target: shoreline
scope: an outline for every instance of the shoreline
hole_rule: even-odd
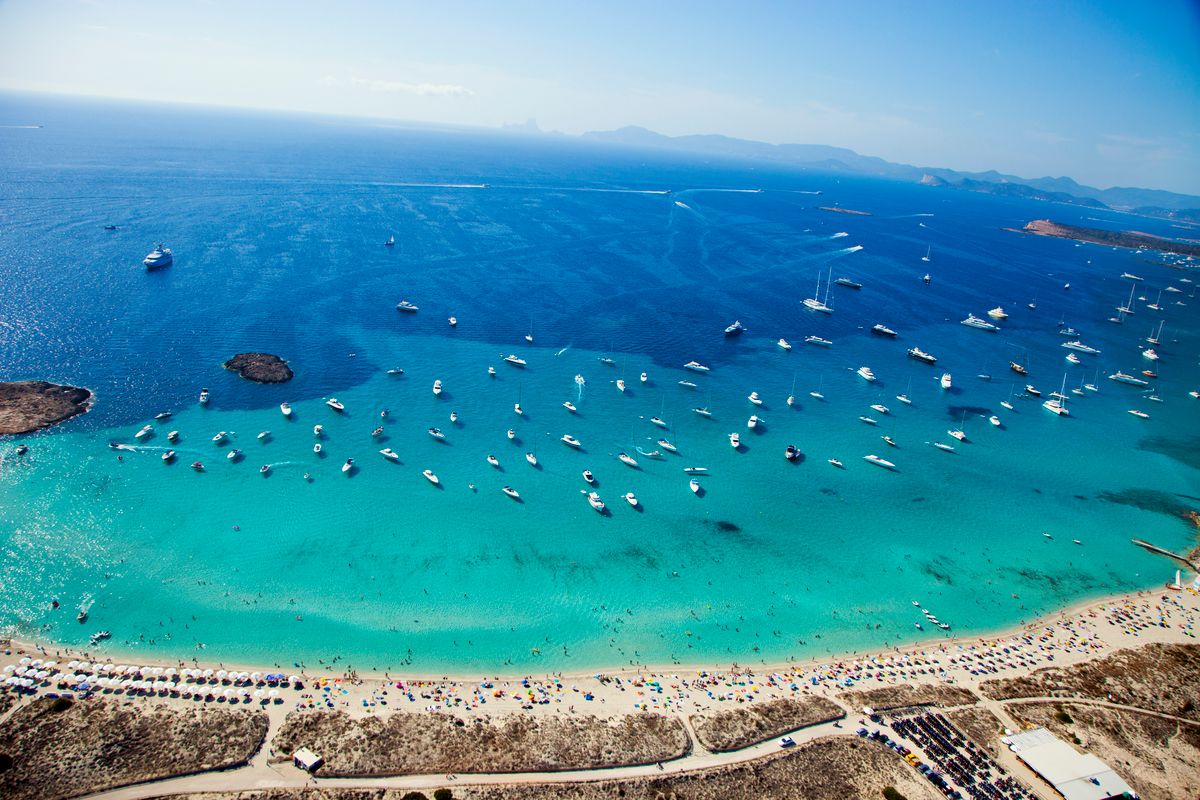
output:
[[[714,663],[649,664],[611,668],[600,667],[567,671],[529,671],[522,673],[409,672],[388,670],[352,670],[337,672],[324,667],[265,667],[263,662],[255,663],[224,660],[211,657],[186,659],[134,658],[135,652],[110,650],[94,653],[85,649],[15,637],[8,639],[8,657],[35,656],[93,660],[94,655],[103,656],[102,661],[129,663],[157,667],[216,669],[250,672],[277,670],[299,675],[306,680],[353,681],[360,683],[384,680],[416,683],[437,682],[465,684],[483,681],[518,682],[524,680],[587,680],[602,676],[626,678],[651,674],[658,675],[692,673],[768,674],[784,672],[807,672],[825,665],[845,663],[878,657],[891,657],[987,647],[1039,630],[1068,618],[1079,617],[1107,606],[1144,600],[1161,592],[1171,592],[1164,583],[1159,589],[1149,588],[1105,595],[1099,598],[1077,601],[1024,622],[989,633],[897,645],[887,648],[868,648],[791,661],[745,664],[735,662],[725,665]]]

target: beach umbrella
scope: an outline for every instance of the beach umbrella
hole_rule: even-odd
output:
[[[223,669],[219,669],[214,675],[220,680],[225,680],[228,676],[228,672]]]
[[[39,667],[43,665],[43,659],[35,659],[30,662],[30,666],[35,667]]]
[[[204,669],[202,674],[204,678],[209,678],[214,675],[214,671],[211,669]]]
[[[249,676],[251,680],[257,683],[261,678],[261,673],[257,672],[253,672]]]
[[[7,673],[11,673],[15,671],[17,665],[9,664],[4,667],[3,671]]]
[[[279,690],[275,689],[270,689],[267,695],[272,698],[278,697],[280,694]]]
[[[30,664],[32,660],[29,656],[25,656],[18,660],[21,666],[26,666]]]
[[[223,693],[226,698],[229,698],[235,696],[236,692],[232,689],[225,689]]]

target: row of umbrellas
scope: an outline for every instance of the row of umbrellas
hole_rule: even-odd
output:
[[[129,665],[71,660],[65,666],[69,671],[85,673],[93,671],[98,674],[160,679],[164,678],[169,681],[187,680],[245,682],[286,683],[299,684],[301,680],[300,676],[281,673],[241,672],[222,669],[200,669]],[[62,671],[57,661],[31,658],[27,656],[21,658],[18,663],[5,666],[3,671],[21,676],[31,674],[44,679]]]

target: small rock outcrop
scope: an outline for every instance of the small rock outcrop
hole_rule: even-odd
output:
[[[284,383],[294,378],[294,373],[283,359],[275,355],[267,353],[243,353],[236,355],[224,363],[224,368],[238,372],[241,377],[257,383],[271,384]]]

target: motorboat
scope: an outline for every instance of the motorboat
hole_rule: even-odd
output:
[[[456,411],[452,411],[449,416],[449,420],[451,424],[457,424],[459,417]],[[377,429],[382,433],[382,428]]]
[[[983,319],[976,317],[970,313],[967,318],[961,321],[960,324],[970,327],[986,331],[994,332],[999,330],[998,326]]]
[[[1116,373],[1108,376],[1110,380],[1136,386],[1147,386],[1149,382],[1118,370]]]
[[[347,458],[343,465],[342,464],[341,470],[344,474],[350,472],[354,465],[354,461],[353,458]]]
[[[515,440],[516,435],[514,429],[508,429],[506,435],[509,440]]]
[[[202,388],[199,393],[198,402],[201,404],[206,404],[209,402],[210,394],[208,388]]]
[[[892,447],[898,448],[898,445],[893,438],[889,435],[885,435],[881,437],[885,443]]]
[[[419,311],[419,307],[412,303],[406,300],[402,300],[397,304],[396,309],[401,312],[415,313],[415,312]]]
[[[177,441],[179,437],[179,433],[177,430],[173,430],[167,433],[167,440],[171,442]]]
[[[313,428],[313,435],[319,438],[323,436],[323,425],[319,424],[315,424]]]
[[[219,444],[225,440],[227,436],[227,433],[221,430],[210,439],[214,443]]]
[[[173,264],[173,254],[171,249],[166,247],[160,242],[155,244],[154,249],[144,258],[143,263],[147,270],[152,270],[162,268]]]
[[[1159,356],[1153,348],[1147,348],[1142,352],[1142,356],[1147,359],[1153,361],[1159,360]]]
[[[432,427],[427,430],[428,434],[433,438],[440,441],[445,441],[445,435],[438,427]]]
[[[603,513],[606,509],[605,505],[598,494],[595,492],[591,492],[586,494],[587,501],[591,507],[600,513]]]
[[[1023,376],[1028,374],[1027,368],[1024,364],[1013,361],[1009,361],[1009,369],[1017,374]]]
[[[708,468],[704,467],[697,467],[693,466],[691,467],[684,467],[683,470],[685,474],[690,474],[694,475],[699,474],[708,474]]]
[[[165,462],[169,462],[176,457],[176,452],[173,450],[167,450],[161,455],[161,460]]]
[[[500,490],[514,500],[520,500],[520,494],[514,489],[508,486],[504,486]]]
[[[892,462],[882,458],[874,454],[869,454],[862,458],[868,462],[889,470],[896,470],[896,465]]]
[[[840,277],[834,281],[835,284],[857,290],[862,288],[862,284],[846,277]]]
[[[404,374],[404,368],[390,368],[385,372],[390,376],[400,376]]]
[[[705,417],[712,417],[712,412],[706,407],[696,407],[692,409],[694,413],[698,414]]]
[[[530,452],[526,452],[525,457],[526,461],[532,466],[538,466],[538,461],[534,453]]]
[[[752,430],[756,428],[760,422],[760,418],[753,414],[747,421],[747,428]]]
[[[785,459],[789,461],[793,461],[799,458],[802,452],[794,445],[790,444],[786,446],[785,453]]]
[[[745,330],[745,328],[737,319],[730,325],[724,329],[724,336],[734,336],[742,334]]]
[[[870,368],[866,366],[862,366],[857,369],[856,372],[861,378],[868,382],[872,382],[876,381],[876,377]]]
[[[617,379],[615,383],[617,389],[623,393],[626,391],[626,385],[624,379]]]
[[[496,376],[496,372],[494,367],[490,366],[489,365],[487,372],[489,376],[494,378]]]
[[[272,433],[268,430],[265,430],[258,433],[255,437],[259,440],[264,440],[270,437]]]
[[[503,358],[504,361],[517,367],[524,367],[527,365],[527,361],[514,354],[509,354]]]
[[[1001,421],[997,415],[993,415],[988,418],[988,420],[993,426],[1000,427],[1001,425]]]
[[[1065,356],[1065,360],[1074,365],[1077,365],[1081,363],[1081,359],[1074,353],[1069,353]]]
[[[569,401],[565,401],[562,405],[565,409],[572,413],[577,413],[577,408],[574,404]]]
[[[1142,419],[1149,419],[1150,415],[1146,413],[1139,410],[1134,409],[1130,409],[1127,413]]]
[[[658,445],[669,452],[676,453],[678,452],[677,446],[665,439],[660,439],[656,441]]]
[[[649,420],[650,423],[655,425],[664,429],[668,427],[664,420],[656,416],[652,416]]]
[[[293,413],[292,408],[288,402],[284,402],[280,404],[279,408],[283,416],[290,418]]]
[[[1141,370],[1142,375],[1147,377],[1153,379],[1158,377],[1157,373],[1152,370],[1148,369]]]
[[[988,316],[997,320],[1003,320],[1008,318],[1009,316],[1002,307],[998,306],[992,309],[987,312]]]
[[[589,484],[595,484],[595,478],[593,474],[590,470],[586,469],[582,471],[582,476],[585,481]]]
[[[615,365],[615,360],[609,356],[602,356],[597,359],[600,363],[611,366]]]
[[[438,379],[434,381],[432,388],[432,393],[436,396],[440,396],[443,390],[442,380]]]
[[[422,475],[432,484],[436,486],[440,485],[440,481],[438,477],[431,470],[427,468],[422,471]]]
[[[145,425],[135,434],[135,438],[141,439],[146,437],[150,435],[153,431],[153,427],[150,425]]]
[[[740,446],[740,435],[736,432],[732,432],[734,433],[729,434],[729,440],[730,444],[736,451]]]
[[[1024,389],[1026,393],[1032,396],[1036,397],[1040,397],[1042,392],[1031,385],[1027,384]]]
[[[331,398],[327,399],[325,404],[333,410],[337,412],[342,412],[345,408],[344,404],[343,404],[335,398]]]
[[[565,445],[576,449],[581,448],[581,443],[574,437],[568,434],[564,434],[560,439]]]
[[[646,372],[642,372],[639,377],[639,381],[644,384],[648,382],[648,375]]]
[[[763,400],[760,397],[757,391],[753,391],[748,397],[749,402],[755,405],[761,406],[763,404]]]
[[[238,461],[242,454],[242,452],[240,449],[235,448],[230,450],[227,454],[227,460],[232,461]]]
[[[458,323],[456,316],[452,316],[448,318],[448,323],[451,328],[456,327]]]
[[[699,387],[693,382],[685,380],[681,380],[677,382],[679,386],[690,389],[695,389]]]
[[[929,364],[933,364],[937,362],[937,358],[927,352],[923,351],[918,347],[913,347],[907,351],[908,356],[912,358]]]
[[[810,335],[805,338],[805,343],[817,346],[828,347],[832,346],[832,341],[815,335]]]
[[[319,442],[313,444],[313,450],[314,454],[318,454],[319,455],[322,451],[323,447],[321,443]]]
[[[944,373],[939,379],[940,386],[944,390],[949,390],[952,386],[952,377],[951,373]]]
[[[689,482],[689,487],[691,491],[695,494],[699,495],[701,488],[701,484],[697,479],[693,478]]]
[[[161,412],[155,415],[154,419],[159,421],[171,418],[173,416],[173,412],[168,411],[164,412]]]
[[[638,508],[639,502],[637,498],[633,492],[629,492],[624,495],[624,498],[631,507]]]
[[[923,277],[922,279],[925,284],[928,285],[931,283],[931,275],[927,272]]]
[[[399,461],[399,456],[396,452],[389,448],[384,448],[378,452],[385,458],[389,460],[395,461]]]
[[[204,467],[202,463],[197,460],[190,465],[193,470],[198,471],[204,471]]]
[[[260,474],[266,476],[270,471],[270,465],[261,465],[259,472]],[[344,472],[346,468],[343,468]]]
[[[780,338],[777,342],[777,345],[782,349],[786,351],[790,351],[792,349],[792,345],[784,338]]]
[[[374,438],[379,436],[383,434],[384,430],[383,426],[379,426],[372,430],[371,436]]]
[[[498,468],[501,466],[497,457],[491,454],[489,454],[486,458],[487,463],[493,467]]]
[[[878,424],[876,420],[872,418],[865,416],[861,415],[857,418],[862,422],[874,426]]]
[[[705,373],[709,372],[711,368],[701,364],[693,360],[686,363],[682,366],[686,369],[697,372]]]
[[[617,459],[631,468],[639,468],[638,463],[635,459],[624,452],[622,452],[617,455]]]
[[[1093,355],[1097,355],[1102,352],[1098,349],[1094,348],[1087,345],[1078,340],[1072,340],[1061,344],[1061,347]]]
[[[840,469],[845,469],[843,462],[836,458],[831,458],[826,461],[833,466]]]

